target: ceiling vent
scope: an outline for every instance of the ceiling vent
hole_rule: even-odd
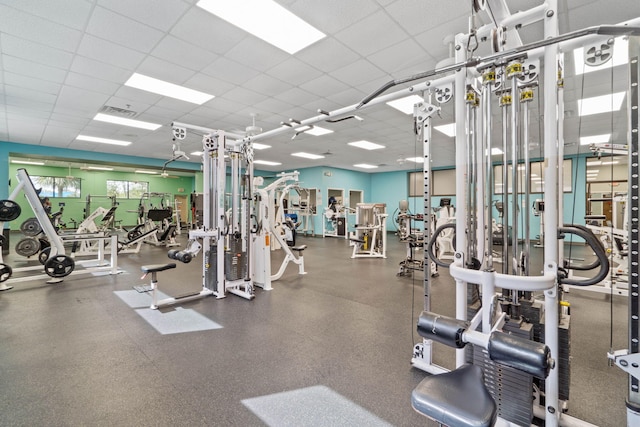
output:
[[[122,108],[105,105],[100,110],[100,112],[105,114],[122,117],[129,118],[135,117],[138,113],[134,111]]]

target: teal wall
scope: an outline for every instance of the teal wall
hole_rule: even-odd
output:
[[[408,200],[411,212],[423,213],[423,198],[408,198],[408,171],[373,173],[352,171],[329,167],[314,167],[299,170],[301,186],[319,190],[321,197],[314,220],[315,234],[322,234],[323,212],[328,200],[327,193],[329,188],[344,189],[345,198],[344,203],[348,204],[349,190],[362,190],[364,202],[386,203],[388,212],[387,227],[388,231],[396,231],[396,226],[393,216],[401,200]],[[202,175],[199,164],[184,162],[174,162],[172,166],[183,169],[193,170],[196,178],[165,179],[148,175],[117,172],[84,171],[72,168],[71,174],[82,179],[82,195],[80,199],[52,199],[52,205],[55,212],[60,202],[65,202],[65,211],[63,219],[82,219],[86,194],[104,195],[106,191],[106,179],[115,179],[149,181],[151,192],[164,192],[187,195],[193,191],[202,192]],[[15,187],[15,171],[20,165],[9,165],[9,155],[55,157],[66,158],[81,161],[88,159],[92,161],[129,164],[139,166],[162,167],[164,160],[112,154],[92,152],[5,142],[0,142],[0,176],[7,176]],[[564,222],[583,224],[586,210],[586,184],[585,180],[586,156],[575,157],[572,163],[573,191],[564,194]],[[137,209],[138,200],[121,200],[116,216],[125,225],[135,224],[135,213],[125,211]],[[68,168],[59,168],[35,166],[26,166],[27,171],[33,175],[64,176],[69,174]],[[532,216],[529,234],[533,240],[540,234],[539,218]],[[32,215],[28,207],[19,219],[11,223],[11,229],[17,229],[22,221]],[[0,199],[6,199],[10,192],[9,186],[0,186]],[[276,176],[276,172],[256,171],[255,174],[269,177]],[[431,206],[438,206],[441,197],[433,196]],[[354,226],[355,219],[353,215],[349,219],[350,230]],[[541,198],[541,194],[531,194],[531,203],[537,198]],[[455,196],[451,202],[456,205]],[[524,234],[521,227],[520,238]],[[495,218],[498,213],[494,210]]]

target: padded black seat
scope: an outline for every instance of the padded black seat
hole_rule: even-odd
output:
[[[295,246],[291,247],[291,251],[292,250],[296,251],[301,252],[307,248],[307,245],[298,245],[300,246]]]
[[[484,376],[481,368],[475,365],[467,364],[457,369],[447,373],[427,377],[413,390],[411,399],[413,408],[418,412],[438,422],[450,427],[478,427],[493,426],[497,417],[497,406],[484,384]]]
[[[170,263],[166,264],[159,264],[147,265],[141,266],[141,270],[145,273],[151,273],[164,271],[170,269],[176,268],[176,264],[174,263]]]

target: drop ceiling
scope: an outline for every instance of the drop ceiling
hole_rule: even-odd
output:
[[[175,121],[241,133],[254,120],[265,131],[279,127],[281,122],[315,116],[318,109],[331,110],[354,104],[389,80],[432,69],[437,62],[448,57],[449,48],[443,41],[446,36],[467,31],[470,1],[442,2],[410,0],[282,0],[278,2],[328,36],[292,56],[195,6],[196,0],[55,0],[0,0],[0,140],[28,144],[165,159],[172,156],[171,123]],[[322,136],[285,134],[260,141],[272,147],[256,153],[256,159],[281,162],[281,166],[260,166],[266,170],[275,171],[318,166],[329,166],[353,170],[356,163],[379,165],[373,172],[415,169],[415,164],[402,159],[422,154],[413,134],[412,117],[383,104],[357,113],[365,120],[318,124],[335,132]],[[576,114],[578,97],[600,95],[625,85],[624,69],[566,79],[566,134],[567,152],[578,150],[577,137],[601,133],[603,129],[614,129],[613,142],[626,143],[626,120],[623,113],[605,114],[582,121]],[[560,0],[559,20],[561,33],[599,24],[613,24],[640,16],[640,3],[636,0],[603,1]],[[123,86],[125,81],[135,72],[212,94],[216,97],[200,106]],[[91,120],[106,106],[135,111],[135,119],[163,124],[157,131],[135,129]],[[453,139],[435,132],[434,166],[449,166],[454,164]],[[128,147],[115,147],[75,140],[79,134],[133,141]],[[524,43],[541,39],[541,29],[535,26],[520,30]],[[385,150],[363,150],[347,144],[362,139],[386,146]],[[534,102],[530,146],[535,151],[540,123]],[[190,134],[180,148],[188,153],[200,149],[200,136]],[[511,12],[528,8],[537,2],[525,0],[506,0]],[[446,105],[434,125],[452,122],[451,107]],[[311,160],[290,156],[295,151],[326,155],[322,160]],[[489,21],[481,14],[480,23]]]

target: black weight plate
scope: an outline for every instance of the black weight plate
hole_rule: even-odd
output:
[[[40,249],[40,242],[36,239],[32,237],[28,237],[20,240],[16,245],[15,249],[16,253],[22,256],[29,257],[35,255]]]
[[[4,222],[6,221],[10,221],[14,220],[20,216],[21,210],[20,206],[15,202],[11,200],[0,200],[0,221]]]
[[[39,221],[35,218],[29,218],[20,225],[20,229],[22,233],[28,236],[36,236],[42,232],[42,228],[39,223]]]
[[[64,277],[68,276],[74,270],[75,266],[75,262],[71,257],[64,255],[55,255],[47,260],[44,266],[45,268],[45,273],[51,277],[57,278]]]
[[[0,263],[0,283],[1,283],[7,280],[11,277],[12,273],[12,269],[9,265],[2,263]]]

